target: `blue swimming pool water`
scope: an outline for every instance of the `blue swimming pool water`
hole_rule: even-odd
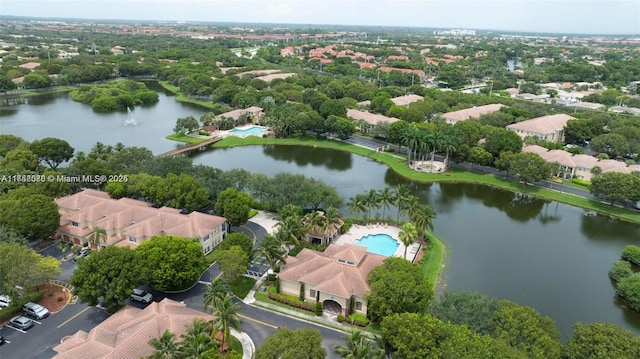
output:
[[[371,234],[354,241],[354,244],[361,246],[367,247],[367,252],[378,254],[389,257],[394,255],[399,245],[397,241],[388,235],[384,234]]]
[[[252,127],[245,129],[232,129],[230,132],[234,134],[241,135],[261,135],[266,131],[266,127],[256,126],[252,126]]]

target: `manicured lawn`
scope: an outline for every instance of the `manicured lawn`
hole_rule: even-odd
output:
[[[312,315],[314,314],[310,312],[302,309],[293,307],[273,300],[269,298],[266,292],[264,292],[256,291],[254,295],[255,299],[262,302],[267,303],[286,309],[291,310],[307,315]],[[293,298],[297,300],[297,297],[293,296],[290,297]]]
[[[546,199],[560,202],[605,214],[611,215],[630,222],[640,223],[640,214],[624,208],[613,207],[601,202],[581,197],[531,185],[526,185],[514,180],[509,180],[486,173],[476,172],[454,167],[445,173],[430,174],[409,169],[406,165],[406,160],[396,154],[379,152],[333,140],[318,140],[312,137],[278,139],[274,138],[262,138],[250,136],[246,138],[230,137],[214,144],[214,147],[231,147],[247,145],[262,145],[267,144],[292,145],[328,148],[347,151],[374,159],[387,165],[402,176],[413,181],[422,182],[447,182],[478,183],[513,191],[529,194]]]
[[[231,349],[237,353],[238,353],[241,357],[243,353],[243,349],[242,344],[238,339],[233,336],[230,337],[232,337],[230,345]]]
[[[202,138],[187,136],[186,134],[180,133],[175,133],[167,136],[165,138],[170,140],[187,143],[190,144],[196,144],[202,142],[206,140],[206,138]]]
[[[443,264],[444,254],[445,249],[443,244],[438,237],[432,234],[428,234],[428,238],[426,240],[427,244],[424,248],[423,257],[420,262],[425,277],[433,287],[434,291],[438,282],[438,278]]]
[[[230,288],[233,293],[238,297],[242,299],[244,299],[255,283],[256,281],[255,279],[247,277],[242,277],[238,283],[230,285]]]

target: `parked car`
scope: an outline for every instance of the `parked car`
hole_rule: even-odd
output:
[[[151,302],[153,298],[152,294],[140,289],[134,289],[132,295],[131,293],[130,299],[133,300],[141,302],[146,304]]]
[[[23,310],[25,314],[26,315],[33,318],[40,320],[45,318],[49,316],[50,312],[43,306],[39,304],[28,302],[23,306]]]
[[[81,258],[83,258],[89,255],[91,251],[91,249],[87,247],[85,247],[81,249],[81,251],[73,258],[75,262],[76,261]]]
[[[10,297],[6,295],[0,295],[0,309],[2,309],[8,307],[10,304],[11,306],[12,301]]]
[[[34,323],[35,322],[31,319],[25,316],[18,316],[11,319],[8,324],[9,325],[15,328],[17,328],[23,330],[27,330],[32,327],[33,327]]]

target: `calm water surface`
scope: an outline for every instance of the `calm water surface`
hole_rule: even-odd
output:
[[[451,250],[443,280],[444,287],[451,290],[472,290],[531,306],[554,319],[566,339],[574,322],[590,323],[600,321],[613,323],[640,335],[640,316],[619,306],[607,274],[612,263],[619,258],[622,248],[628,244],[640,244],[640,226],[592,215],[581,209],[477,185],[409,183],[381,164],[367,158],[333,150],[282,146],[251,146],[228,149],[217,149],[193,157],[194,162],[224,169],[239,168],[271,175],[280,172],[297,173],[320,179],[334,186],[346,199],[364,191],[405,183],[425,202],[436,209],[435,233],[445,239]],[[65,139],[78,150],[89,151],[97,140],[109,145],[121,142],[126,145],[147,147],[157,154],[175,148],[176,144],[163,138],[172,131],[176,118],[192,115],[197,118],[206,110],[176,102],[170,97],[160,92],[160,101],[154,106],[136,108],[133,113],[140,126],[122,127],[127,113],[96,114],[87,106],[72,102],[65,93],[28,99],[29,103],[0,106],[0,132],[18,135],[30,141],[49,136]]]

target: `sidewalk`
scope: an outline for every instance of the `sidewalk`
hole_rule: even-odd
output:
[[[243,354],[242,359],[253,359],[255,351],[255,344],[248,334],[244,332],[239,332],[231,327],[230,331],[232,336],[239,340],[241,342],[243,349]]]

